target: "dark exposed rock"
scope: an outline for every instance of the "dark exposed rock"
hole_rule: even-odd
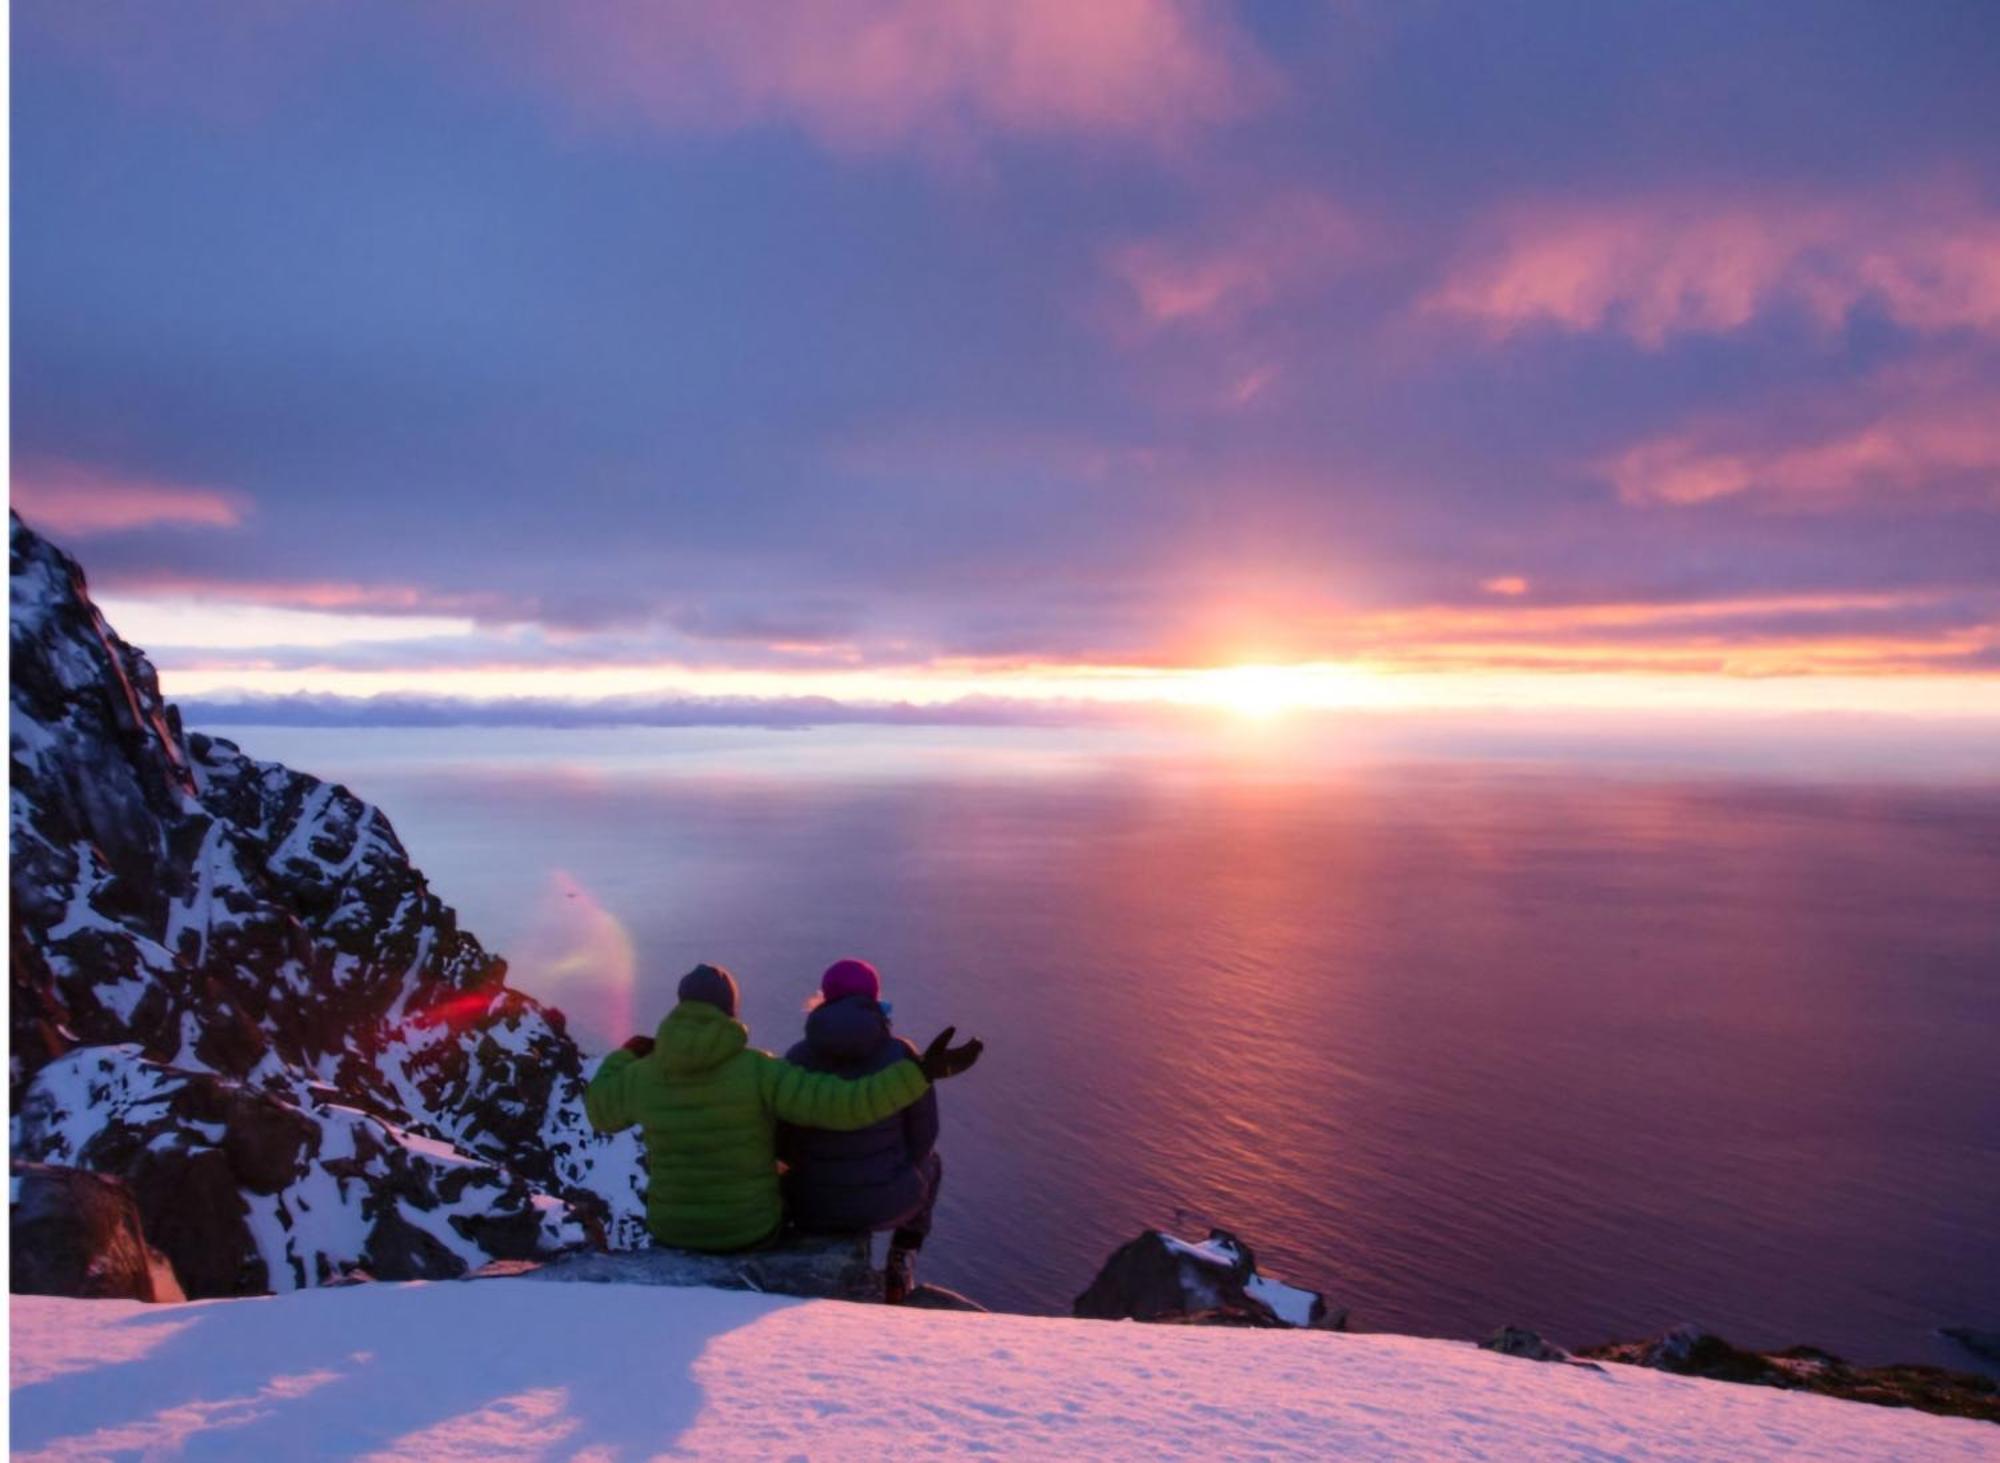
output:
[[[1347,1311],[1330,1308],[1322,1295],[1291,1287],[1258,1274],[1252,1251],[1232,1234],[1217,1228],[1199,1245],[1150,1229],[1115,1252],[1073,1306],[1075,1316],[1092,1319],[1132,1319],[1149,1322],[1264,1327],[1308,1326],[1319,1329],[1346,1330]]]
[[[222,1147],[230,1168],[244,1188],[260,1194],[276,1194],[297,1180],[320,1145],[320,1128],[295,1107],[263,1093],[238,1087],[221,1089],[231,1097],[218,1116],[224,1127]]]
[[[473,1213],[458,1221],[455,1227],[487,1253],[500,1260],[529,1260],[546,1252],[539,1216],[532,1208],[521,1208],[509,1213]]]
[[[722,1255],[658,1247],[613,1254],[578,1252],[532,1268],[496,1264],[477,1273],[482,1277],[521,1276],[538,1281],[704,1287],[855,1301],[880,1300],[883,1286],[881,1274],[872,1267],[867,1236],[796,1236],[775,1247]]]
[[[169,1302],[186,1299],[170,1262],[147,1242],[137,1202],[123,1181],[74,1168],[18,1163],[12,1169],[13,1194],[10,1209],[10,1290],[16,1293]]]
[[[467,1262],[433,1234],[404,1218],[397,1207],[391,1206],[380,1213],[368,1237],[366,1251],[367,1268],[374,1275],[383,1280],[454,1279],[467,1273]]]
[[[1608,1343],[1584,1349],[1579,1355],[1598,1360],[1650,1367],[1682,1375],[1811,1392],[1881,1405],[1904,1406],[1939,1414],[2000,1422],[2000,1384],[1987,1377],[1924,1365],[1856,1366],[1817,1347],[1799,1346],[1772,1353],[1750,1352],[1689,1323],[1650,1340]]]
[[[200,1299],[261,1292],[271,1288],[271,1278],[246,1223],[247,1208],[225,1155],[217,1149],[145,1148],[123,1169],[137,1199],[146,1231],[173,1262],[189,1298]]]
[[[505,971],[430,890],[383,814],[343,787],[248,757],[227,739],[184,731],[145,657],[118,638],[89,600],[80,568],[14,518],[11,527],[11,775],[10,1082],[21,1157],[129,1176],[148,1226],[193,1293],[208,1295],[313,1283],[357,1265],[394,1204],[448,1209],[454,1235],[489,1254],[540,1254],[643,1237],[637,1140],[595,1135],[582,1115],[583,1058],[561,1023],[504,983]],[[441,1262],[390,1225],[391,1249],[428,1274]]]
[[[1597,1364],[1580,1360],[1567,1350],[1547,1341],[1533,1330],[1504,1325],[1479,1343],[1480,1348],[1501,1354],[1540,1362],[1566,1364],[1601,1371]]]

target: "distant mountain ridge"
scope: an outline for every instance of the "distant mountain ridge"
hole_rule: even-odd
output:
[[[11,1092],[14,1157],[120,1174],[134,1187],[151,1240],[173,1260],[190,1297],[319,1284],[358,1267],[380,1277],[453,1275],[493,1258],[528,1258],[591,1244],[636,1242],[642,1232],[637,1139],[594,1135],[582,1114],[583,1057],[558,1014],[504,984],[506,971],[429,888],[382,813],[341,786],[247,756],[229,740],[185,732],[150,663],[106,625],[73,558],[11,518]]]

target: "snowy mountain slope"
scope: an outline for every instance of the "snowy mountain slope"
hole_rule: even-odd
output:
[[[1387,1458],[1951,1459],[2000,1457],[2000,1430],[1988,1424],[1611,1365],[1599,1373],[1499,1356],[1459,1343],[1390,1336],[1183,1327],[918,1311],[700,1290],[486,1281],[362,1286],[281,1297],[175,1305],[13,1298],[12,1444],[18,1459],[170,1454],[192,1457],[324,1457],[509,1459],[745,1456],[839,1458],[985,1454],[1030,1458],[1280,1456]]]
[[[505,963],[487,953],[414,869],[386,817],[343,787],[248,757],[227,740],[186,733],[145,658],[118,638],[95,608],[75,562],[13,518],[10,535],[11,1083],[16,1156],[119,1173],[131,1183],[151,1234],[196,1296],[312,1285],[355,1265],[395,1277],[452,1275],[492,1257],[518,1258],[639,1231],[637,1142],[591,1134],[582,1114],[583,1061],[558,1015],[504,986]]]

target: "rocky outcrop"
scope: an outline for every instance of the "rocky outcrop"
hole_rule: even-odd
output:
[[[795,1237],[771,1248],[733,1254],[712,1254],[661,1247],[625,1253],[577,1253],[541,1265],[496,1265],[478,1273],[483,1276],[518,1276],[545,1282],[717,1288],[794,1296],[859,1301],[880,1300],[883,1289],[882,1275],[871,1266],[869,1237],[861,1236]]]
[[[779,1244],[754,1251],[721,1255],[659,1247],[624,1253],[576,1253],[548,1262],[497,1262],[472,1273],[471,1279],[523,1277],[545,1282],[713,1288],[857,1302],[881,1302],[884,1294],[884,1275],[872,1265],[870,1236],[792,1235]],[[921,1284],[902,1303],[920,1309],[985,1312],[987,1308],[951,1289]]]
[[[1595,1363],[1581,1360],[1564,1348],[1546,1340],[1538,1333],[1527,1328],[1503,1326],[1478,1343],[1481,1349],[1504,1355],[1545,1363],[1569,1365],[1598,1371],[1603,1369]]]
[[[145,657],[119,639],[91,602],[79,566],[16,519],[11,520],[11,1084],[16,1155],[125,1177],[153,1238],[197,1297],[311,1285],[362,1266],[381,1277],[457,1275],[494,1259],[642,1238],[637,1139],[592,1134],[582,1113],[583,1059],[559,1015],[504,985],[505,965],[465,931],[411,863],[386,816],[343,787],[249,756],[228,740],[186,732]]]
[[[1804,1391],[1882,1405],[1911,1407],[1928,1412],[2000,1422],[2000,1384],[1987,1377],[1914,1363],[1862,1368],[1815,1347],[1801,1346],[1767,1354],[1745,1350],[1690,1323],[1648,1340],[1609,1343],[1584,1349],[1580,1356],[1710,1379]]]
[[[1293,1287],[1259,1274],[1251,1249],[1230,1232],[1215,1228],[1204,1242],[1189,1242],[1152,1229],[1116,1250],[1087,1290],[1074,1301],[1073,1314],[1087,1319],[1131,1319],[1149,1322],[1266,1327],[1304,1327],[1346,1330],[1347,1310],[1331,1308],[1321,1294]]]
[[[10,1290],[16,1293],[171,1302],[186,1299],[170,1262],[146,1242],[138,1206],[126,1184],[115,1178],[67,1167],[16,1163],[11,1172],[10,1233]]]

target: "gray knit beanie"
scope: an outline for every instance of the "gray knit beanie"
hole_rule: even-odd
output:
[[[678,987],[678,998],[682,1001],[701,1001],[716,1007],[732,1018],[737,1016],[739,1005],[738,988],[732,976],[724,968],[701,963],[682,978]]]

